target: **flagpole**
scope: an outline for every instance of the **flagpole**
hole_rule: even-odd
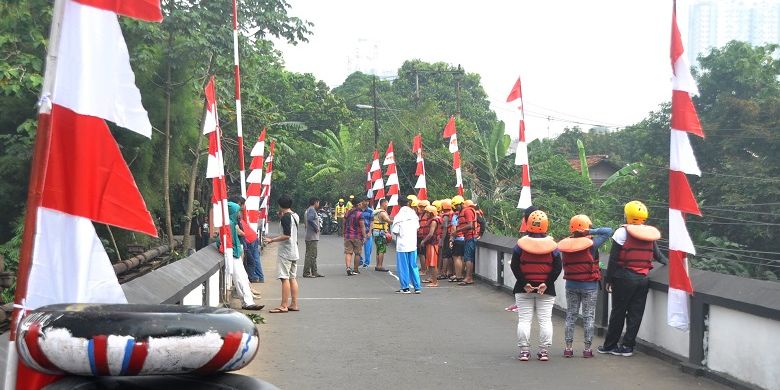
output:
[[[237,120],[237,136],[240,178],[240,185],[242,197],[246,199],[247,195],[246,188],[246,177],[244,155],[242,116],[242,110],[241,106],[239,55],[238,37],[237,16],[237,0],[233,0],[233,32],[234,54],[234,69],[235,91],[236,112]]]
[[[57,53],[59,46],[65,4],[65,0],[55,0],[53,8],[53,15],[46,57],[46,64],[41,95],[39,102],[38,120],[29,181],[24,227],[18,265],[13,313],[10,328],[8,352],[4,388],[8,390],[16,388],[16,383],[18,360],[15,344],[17,325],[24,313],[25,298],[27,293],[29,275],[32,264],[33,246],[35,238],[38,210],[42,203],[42,195],[47,169],[51,135],[51,103],[50,99],[55,80],[57,64]]]

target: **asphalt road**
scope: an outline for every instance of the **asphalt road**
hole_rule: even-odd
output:
[[[254,361],[239,373],[258,377],[285,389],[514,389],[520,388],[563,389],[727,389],[716,382],[682,373],[677,366],[641,353],[628,358],[602,355],[589,359],[581,359],[581,328],[575,332],[575,358],[565,359],[561,356],[563,347],[563,324],[561,318],[553,316],[555,328],[551,359],[547,362],[516,360],[516,314],[502,310],[514,300],[510,295],[485,285],[461,287],[445,282],[441,287],[424,289],[421,295],[393,294],[399,287],[397,280],[389,273],[374,272],[371,267],[352,277],[345,276],[342,241],[338,237],[324,236],[319,244],[319,270],[326,278],[300,279],[300,311],[272,315],[266,311],[278,305],[281,292],[276,276],[275,244],[267,247],[262,257],[267,283],[253,285],[264,294],[258,302],[267,305],[262,313],[267,322],[260,325],[260,351]],[[394,271],[395,255],[390,247],[385,264]],[[299,276],[302,271],[304,246],[301,238]],[[538,332],[534,326],[531,337],[536,339]],[[600,345],[602,339],[595,339],[594,347]]]

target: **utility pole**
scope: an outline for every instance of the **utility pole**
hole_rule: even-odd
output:
[[[374,131],[374,139],[375,149],[378,148],[378,142],[379,132],[377,112],[377,99],[376,80],[376,76],[373,76],[372,81],[372,97],[373,103],[372,105],[373,109]]]
[[[460,117],[461,111],[460,92],[461,86],[461,79],[464,72],[460,64],[459,63],[456,73],[456,114],[459,118]]]
[[[420,99],[419,82],[419,74],[416,68],[414,69],[415,77],[415,88],[416,92],[415,93],[416,103],[416,107],[419,108]]]

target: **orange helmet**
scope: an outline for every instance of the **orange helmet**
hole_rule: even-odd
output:
[[[423,208],[427,207],[431,205],[429,201],[427,200],[418,200],[418,207],[423,207]]]
[[[546,213],[540,210],[537,210],[530,214],[527,219],[527,232],[532,233],[547,233],[548,229],[549,223],[548,217]]]
[[[470,199],[464,201],[463,205],[464,209],[466,207],[471,207],[475,206],[475,203]]]
[[[447,198],[441,201],[441,206],[442,210],[452,210],[452,206],[451,199]]]
[[[438,214],[436,207],[432,205],[430,205],[425,207],[425,212],[431,213],[432,215],[437,216]]]
[[[571,233],[574,233],[580,231],[587,231],[592,226],[592,222],[588,216],[583,214],[573,216],[570,220],[569,228]]]

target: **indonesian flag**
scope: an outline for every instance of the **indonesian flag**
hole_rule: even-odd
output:
[[[418,189],[417,198],[421,200],[427,200],[427,188],[425,167],[422,153],[423,147],[421,134],[414,136],[412,149],[416,156],[416,170],[415,174],[418,178],[414,187]]]
[[[157,237],[156,227],[116,142],[109,131],[106,120],[147,137],[151,136],[151,126],[129,63],[129,55],[116,14],[123,14],[145,20],[161,20],[159,2],[147,0],[132,5],[119,1],[58,0],[55,4],[52,35],[47,54],[49,62],[44,79],[31,177],[15,300],[14,320],[8,351],[5,388],[39,389],[59,378],[37,372],[18,362],[15,340],[17,323],[25,311],[56,303],[127,303],[126,298],[119,284],[110,261],[93,226],[93,222],[115,226]],[[24,340],[37,345],[38,340]],[[61,22],[59,33],[55,28]]]
[[[445,126],[443,133],[443,138],[450,138],[449,143],[449,150],[453,155],[453,169],[455,170],[456,178],[456,186],[458,195],[463,195],[463,185],[460,158],[460,153],[458,147],[456,130],[455,117],[451,116],[448,122]]]
[[[389,197],[387,207],[390,208],[389,214],[394,217],[399,210],[398,204],[399,188],[399,182],[394,157],[393,142],[391,141],[388,146],[383,164],[387,166],[386,172],[385,172],[388,177],[387,182],[384,184],[388,187],[387,194]]]
[[[673,86],[670,145],[669,200],[669,283],[667,321],[669,325],[682,330],[687,330],[689,325],[688,296],[693,290],[688,272],[687,254],[695,254],[695,249],[685,223],[685,214],[702,215],[685,174],[701,175],[687,132],[702,137],[704,136],[691,96],[699,93],[687,63],[681,36],[676,19],[676,1],[673,9],[671,43],[671,61],[673,72]]]
[[[370,171],[371,167],[371,163],[367,163],[365,168],[366,178],[366,185],[365,183],[366,191],[366,196],[367,198],[371,198],[373,197],[372,184],[371,173]]]
[[[518,109],[520,113],[518,140],[515,151],[515,165],[521,166],[521,194],[516,208],[525,209],[532,205],[531,196],[529,167],[527,146],[525,134],[524,111],[524,106],[522,94],[520,77],[519,76],[507,98],[508,103],[519,99],[519,104]]]
[[[367,198],[377,200],[379,200],[385,197],[385,186],[379,161],[379,154],[376,149],[373,153],[373,159],[369,169],[369,181],[371,184],[371,189]]]
[[[263,232],[268,232],[268,214],[273,168],[275,145],[275,141],[271,141],[269,151],[269,155],[266,161],[266,173],[263,179],[261,193],[260,218],[259,225]]]
[[[250,166],[250,173],[247,177],[247,197],[245,205],[248,222],[251,228],[255,232],[259,232],[260,205],[262,186],[262,178],[264,159],[264,155],[266,132],[265,127],[261,133],[257,142],[250,153],[252,160]]]

